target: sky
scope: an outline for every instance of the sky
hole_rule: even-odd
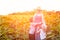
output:
[[[48,11],[53,10],[57,11],[58,9],[60,12],[60,7],[59,3],[60,5],[60,0],[0,0],[0,15],[6,15],[10,13],[19,12],[30,11],[38,7],[38,6],[41,7],[42,10],[47,10]]]

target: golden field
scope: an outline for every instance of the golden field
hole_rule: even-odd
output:
[[[0,40],[29,40],[29,34],[28,36],[29,32],[28,34],[29,30],[30,22],[30,18],[34,15],[35,11],[29,11],[31,12],[25,11],[27,12],[21,12],[23,13],[19,12],[6,15],[2,16],[4,15],[0,15]],[[50,11],[42,10],[46,23],[47,27],[47,38],[45,39],[50,40],[60,40],[60,11]]]

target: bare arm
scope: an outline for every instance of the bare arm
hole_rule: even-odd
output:
[[[43,25],[42,23],[42,28],[45,32],[47,28],[47,27],[46,23],[42,14],[42,21]]]

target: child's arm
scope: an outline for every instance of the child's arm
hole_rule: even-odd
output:
[[[32,17],[28,20],[31,22],[33,22],[33,17]]]

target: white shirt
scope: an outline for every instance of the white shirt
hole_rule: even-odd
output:
[[[45,39],[46,37],[46,32],[44,32],[41,28],[40,30],[40,37],[41,39]]]

